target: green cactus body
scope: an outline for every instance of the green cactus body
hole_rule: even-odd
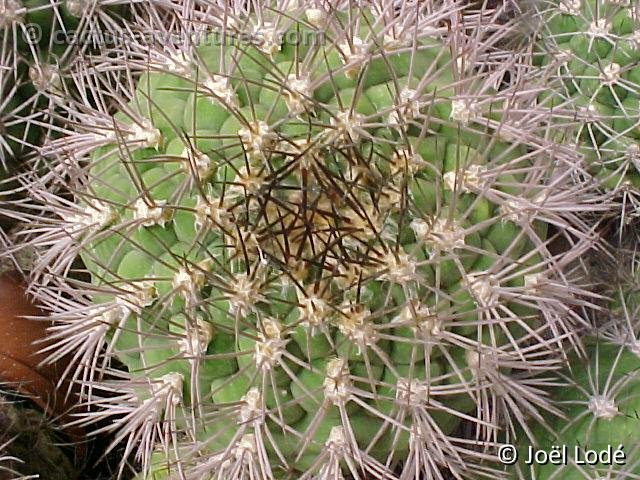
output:
[[[640,80],[638,63],[640,59],[640,18],[635,1],[581,0],[543,2],[538,61],[552,70],[551,74],[560,84],[548,89],[539,101],[552,109],[557,122],[566,128],[558,129],[566,141],[575,143],[585,158],[590,171],[607,190],[630,189],[637,192],[640,187],[640,150],[637,143],[640,138],[640,93],[637,86]]]
[[[537,444],[528,442],[519,446],[520,461],[517,467],[519,478],[529,478],[538,480],[600,478],[631,478],[639,472],[640,421],[637,414],[640,403],[640,362],[636,345],[632,348],[591,337],[586,340],[586,358],[570,357],[571,371],[562,372],[567,385],[555,390],[553,397],[562,408],[565,419],[553,418],[553,431],[546,430],[538,426],[534,427]],[[529,461],[537,451],[551,453],[556,445],[563,456],[552,461]],[[614,452],[607,457],[598,457],[592,452],[608,451]]]
[[[306,478],[318,469],[361,470],[392,479],[396,468],[466,472],[471,450],[449,440],[462,418],[473,419],[484,403],[484,390],[516,368],[522,343],[540,341],[542,349],[551,345],[537,333],[545,327],[543,286],[551,272],[545,247],[546,225],[536,214],[545,200],[544,178],[529,179],[534,163],[547,161],[497,130],[507,119],[502,97],[480,74],[459,72],[445,37],[416,32],[416,23],[395,32],[382,15],[355,8],[347,13],[304,8],[231,22],[193,50],[154,50],[149,71],[142,75],[128,105],[109,120],[111,130],[92,134],[96,144],[86,168],[90,180],[78,194],[77,212],[65,217],[65,231],[77,239],[94,287],[94,331],[104,332],[114,355],[128,367],[137,400],[126,428],[134,439],[146,434],[142,450],[157,440],[166,454],[169,440],[185,455],[158,463],[156,479],[188,468],[191,479],[212,471],[220,478],[243,478],[238,471],[251,468],[262,478]],[[415,468],[421,449],[433,452],[436,444],[446,453]],[[138,450],[149,471],[150,452]],[[490,422],[478,421],[491,439]]]

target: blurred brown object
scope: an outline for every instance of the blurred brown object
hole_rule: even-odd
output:
[[[76,427],[64,427],[72,419],[71,415],[76,405],[77,397],[75,389],[69,389],[69,384],[64,382],[57,388],[64,370],[68,365],[68,361],[61,360],[53,364],[42,364],[47,355],[37,352],[46,346],[47,330],[52,324],[44,319],[46,315],[35,306],[25,292],[25,286],[19,273],[12,271],[0,274],[0,382],[11,385],[17,392],[27,397],[40,407],[46,416],[59,426],[73,443],[77,443],[76,452],[81,458],[86,450],[82,440],[87,440],[84,431]],[[40,317],[38,320],[27,317]]]

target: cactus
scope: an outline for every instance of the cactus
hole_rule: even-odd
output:
[[[627,344],[628,338],[622,344],[596,337],[586,339],[587,348],[584,357],[571,356],[569,360],[572,369],[563,371],[565,384],[554,392],[553,399],[561,406],[565,419],[555,419],[553,431],[533,427],[537,442],[520,444],[520,460],[515,469],[518,478],[542,480],[561,479],[608,478],[634,478],[640,470],[639,421],[637,415],[640,390],[640,363],[637,346],[631,347]],[[558,451],[563,452],[564,458],[555,462],[535,461],[531,464],[525,464],[532,455],[530,451],[552,452],[555,446],[560,447]],[[593,452],[601,452],[609,449],[612,453],[598,461]]]
[[[23,150],[23,142],[31,143],[24,123],[20,117],[23,107],[24,100],[19,93],[19,84],[15,85],[15,80],[10,74],[12,61],[11,57],[4,57],[0,66],[0,128],[2,128],[2,135],[0,138],[0,168],[4,171],[9,168],[10,158],[13,158]]]
[[[628,235],[637,225],[637,220],[623,230],[628,234],[620,237],[617,228],[608,233],[612,242],[611,249],[596,253],[591,274],[608,300],[604,308],[592,314],[592,324],[585,330],[586,340],[581,348],[568,354],[565,367],[560,373],[560,382],[549,391],[550,398],[561,411],[561,417],[544,415],[553,428],[545,428],[540,424],[534,424],[532,430],[534,441],[521,441],[517,443],[519,460],[510,471],[513,478],[542,480],[598,478],[636,478],[640,470],[640,462],[638,404],[640,400],[640,281],[640,258],[637,251],[638,235]],[[553,462],[540,460],[555,451],[564,455]],[[593,453],[609,450],[609,456],[598,460]],[[527,463],[537,450],[542,454],[531,464]]]
[[[46,0],[1,0],[0,5],[0,41],[3,45],[0,72],[0,120],[3,126],[0,144],[0,160],[5,168],[13,161],[23,158],[43,143],[45,136],[56,136],[60,121],[56,117],[58,103],[68,101],[75,92],[70,90],[69,79],[78,67],[74,64],[83,53],[103,49],[114,45],[122,34],[122,20],[130,15],[124,1],[90,1],[68,0],[57,2]]]
[[[2,99],[1,113],[3,124],[10,127],[3,131],[1,158],[4,166],[11,159],[23,156],[29,148],[39,144],[44,133],[41,127],[48,120],[38,113],[38,109],[45,110],[50,103],[39,92],[55,90],[59,94],[61,87],[61,75],[58,69],[65,60],[74,53],[69,47],[69,43],[60,39],[61,33],[78,27],[78,19],[72,13],[66,2],[60,5],[44,0],[3,0],[0,4],[0,40],[3,44]]]
[[[562,137],[575,145],[584,158],[589,171],[605,190],[623,195],[627,215],[633,215],[640,200],[640,151],[638,147],[640,119],[640,92],[637,87],[640,82],[640,15],[635,1],[583,0],[552,0],[539,3],[539,23],[538,64],[547,69],[546,77],[557,81],[556,86],[548,89],[540,98],[540,102],[551,109],[551,116]]]
[[[551,356],[582,320],[573,307],[589,305],[582,288],[561,271],[587,249],[590,227],[570,210],[598,208],[583,185],[573,183],[569,153],[528,129],[531,93],[517,84],[497,87],[506,67],[490,65],[491,31],[469,40],[453,14],[409,4],[394,10],[390,1],[365,6],[298,6],[281,2],[246,12],[229,7],[209,15],[204,6],[197,21],[210,27],[198,44],[161,45],[132,40],[124,51],[107,51],[79,83],[90,86],[91,102],[60,105],[73,123],[41,149],[68,170],[73,198],[44,190],[36,177],[29,188],[39,210],[22,233],[42,252],[34,273],[56,321],[53,358],[71,353],[80,364],[70,375],[83,382],[89,403],[105,408],[87,414],[86,423],[112,416],[117,438],[142,462],[141,478],[277,478],[441,478],[445,470],[460,478],[498,475],[490,446],[525,426],[523,413],[557,412],[539,388],[559,363]],[[555,256],[547,246],[557,236],[572,244],[572,252]],[[124,73],[128,79],[113,89],[99,76],[108,72]],[[79,257],[91,282],[72,279]],[[462,420],[471,426],[477,446],[460,432]],[[127,373],[108,368],[111,357],[125,364]],[[85,297],[58,294],[78,284]]]
[[[69,120],[63,106],[82,103],[85,98],[87,86],[74,81],[87,66],[81,60],[86,55],[120,47],[127,36],[129,21],[144,23],[150,29],[154,25],[149,19],[163,11],[153,3],[144,3],[121,0],[0,0],[0,41],[3,45],[0,56],[0,227],[9,231],[25,212],[18,213],[27,194],[21,179],[24,173],[36,169],[43,173],[41,180],[51,188],[66,189],[64,174],[59,168],[43,159],[40,149],[47,139],[58,138],[63,135]],[[6,256],[18,247],[11,246],[2,256]]]

